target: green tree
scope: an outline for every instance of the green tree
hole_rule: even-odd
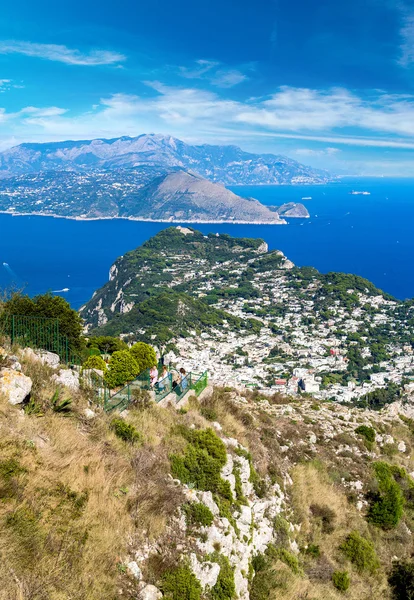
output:
[[[157,360],[155,351],[152,346],[143,342],[138,342],[131,347],[130,352],[137,364],[140,373],[149,368],[157,364]]]
[[[122,340],[118,338],[110,336],[93,336],[89,338],[87,344],[88,348],[98,348],[102,352],[109,354],[111,354],[116,351],[123,350],[127,350],[128,348],[127,344]]]
[[[87,360],[83,363],[82,368],[82,370],[89,369],[95,369],[100,370],[104,372],[106,372],[107,368],[107,365],[101,356],[89,356]]]
[[[27,295],[23,295],[16,293],[6,302],[3,308],[3,314],[8,315],[20,315],[50,318],[55,318],[59,320],[59,332],[68,338],[69,348],[73,351],[81,351],[84,346],[84,340],[82,335],[83,327],[82,319],[78,313],[70,307],[69,303],[63,298],[59,296],[54,296],[49,293],[31,298]]]
[[[134,358],[128,350],[123,350],[114,352],[109,363],[109,368],[105,375],[105,381],[110,388],[114,388],[134,379],[139,373],[139,368]]]

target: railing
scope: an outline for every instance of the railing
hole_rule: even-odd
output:
[[[117,410],[124,410],[131,402],[134,398],[134,390],[139,389],[153,392],[155,402],[158,403],[170,394],[174,394],[174,402],[177,403],[185,397],[188,392],[193,391],[197,397],[208,386],[208,375],[207,371],[201,374],[190,373],[185,376],[185,386],[184,388],[182,382],[174,388],[171,372],[162,380],[152,388],[150,384],[149,369],[142,373],[134,380],[128,383],[122,388],[111,396],[105,397],[104,406],[105,411],[110,412]]]
[[[103,404],[109,391],[102,378],[96,372],[92,373],[83,374],[81,369],[84,359],[78,354],[71,350],[67,336],[61,334],[59,330],[59,319],[38,316],[16,315],[6,315],[1,319],[0,328],[1,332],[10,337],[11,344],[16,343],[23,347],[29,347],[54,353],[58,355],[62,363],[70,367],[75,369],[79,372],[81,384],[86,387],[92,390],[95,397],[99,403]]]

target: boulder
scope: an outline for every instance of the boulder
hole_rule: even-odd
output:
[[[142,573],[140,568],[136,562],[137,561],[129,561],[131,562],[127,563],[127,567],[129,571],[134,578],[140,581],[142,577]]]
[[[162,598],[162,593],[153,585],[147,584],[141,591],[139,596],[140,600],[158,600]]]
[[[95,418],[96,414],[94,411],[89,408],[86,408],[84,411],[84,415],[88,420],[91,419]]]
[[[53,368],[57,368],[58,367],[60,363],[60,359],[59,355],[56,354],[48,351],[42,350],[38,350],[34,352],[39,358],[42,363],[47,365]]]
[[[32,387],[32,380],[20,372],[9,368],[3,368],[0,373],[0,392],[6,396],[10,404],[16,405],[22,403],[27,398],[31,391]]]
[[[78,390],[80,386],[79,381],[79,375],[77,372],[70,369],[61,369],[58,375],[53,375],[52,380],[56,383],[64,386],[74,391]]]
[[[53,368],[57,368],[60,363],[60,358],[57,354],[44,350],[34,350],[28,347],[23,350],[24,357],[34,361],[39,361]]]

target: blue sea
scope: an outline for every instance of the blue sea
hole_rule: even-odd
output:
[[[338,183],[314,186],[238,186],[230,189],[243,196],[252,196],[269,205],[279,205],[286,202],[304,202],[310,213],[311,219],[290,219],[287,226],[212,224],[194,226],[203,232],[225,232],[235,236],[260,237],[267,241],[270,249],[280,249],[297,265],[311,265],[323,272],[340,271],[357,274],[372,280],[378,287],[400,299],[414,297],[414,179],[345,179]],[[107,281],[109,268],[117,257],[139,245],[165,227],[166,223],[143,223],[124,220],[80,221],[34,216],[15,216],[0,214],[0,288],[8,287],[14,282],[31,295],[50,291],[61,294],[76,308],[88,300],[94,291]],[[351,195],[352,191],[369,191],[371,195]],[[70,291],[58,292],[66,288]]]

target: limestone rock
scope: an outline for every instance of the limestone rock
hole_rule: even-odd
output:
[[[22,403],[30,393],[32,388],[32,380],[20,372],[5,367],[0,373],[0,392],[6,396],[10,404],[15,405]]]
[[[135,579],[140,580],[141,580],[142,576],[142,574],[141,570],[136,562],[137,561],[129,561],[131,562],[127,563],[127,567],[129,571]]]
[[[139,595],[140,600],[158,600],[162,598],[162,594],[154,585],[148,584],[143,589],[140,593],[140,597]]]
[[[95,418],[96,414],[94,411],[88,408],[87,407],[84,411],[84,415],[87,419],[91,419]]]
[[[58,367],[60,363],[60,359],[59,355],[56,354],[48,351],[42,350],[37,350],[39,351],[35,351],[35,355],[37,355],[42,363],[47,365],[53,368],[57,368]]]
[[[58,375],[53,375],[52,380],[59,384],[64,386],[76,392],[79,388],[79,375],[77,372],[70,369],[61,369]]]
[[[406,445],[404,441],[402,441],[398,443],[398,448],[399,452],[405,453],[406,451]]]
[[[194,574],[200,582],[204,590],[206,586],[212,587],[216,584],[218,576],[220,572],[220,566],[216,563],[207,561],[202,563],[198,561],[196,556],[193,552],[190,556],[190,562],[192,570]]]

